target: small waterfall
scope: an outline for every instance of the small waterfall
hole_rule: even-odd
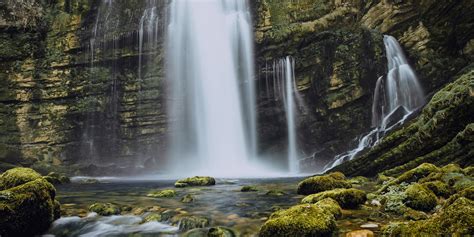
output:
[[[299,97],[296,83],[294,70],[295,66],[295,61],[292,57],[286,56],[288,57],[275,61],[273,64],[273,79],[274,97],[276,100],[283,99],[283,102],[285,110],[287,125],[288,140],[287,144],[288,150],[288,166],[291,173],[297,173],[299,170],[299,160],[297,152],[296,125],[295,126],[297,98]]]
[[[138,31],[139,53],[138,57],[139,59],[138,72],[138,76],[139,80],[142,80],[143,55],[144,50],[152,50],[157,48],[158,44],[158,39],[160,31],[160,21],[157,6],[157,0],[147,0],[146,4],[146,8],[144,10],[140,20]]]
[[[180,173],[202,171],[208,174],[232,175],[232,171],[236,174],[244,172],[250,167],[248,160],[255,152],[256,136],[254,82],[253,74],[252,23],[250,19],[250,11],[247,1],[239,0],[228,0],[188,1],[172,0],[170,7],[170,22],[168,27],[167,60],[168,79],[171,86],[169,109],[171,134],[170,169]]]
[[[374,95],[374,99],[372,107],[372,127],[375,128],[359,140],[359,144],[357,148],[348,152],[336,156],[333,161],[324,167],[325,171],[329,170],[342,163],[353,159],[362,151],[377,144],[386,133],[398,125],[403,124],[409,115],[425,104],[424,92],[419,82],[413,69],[409,64],[399,43],[394,37],[385,35],[384,41],[388,63],[388,72],[386,78],[381,77],[377,80]]]

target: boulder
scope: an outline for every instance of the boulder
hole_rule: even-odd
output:
[[[214,178],[213,177],[205,176],[194,176],[196,177],[192,177],[183,179],[176,181],[175,186],[176,187],[181,188],[191,186],[211,186],[216,184],[216,182]]]
[[[318,205],[312,204],[303,204],[294,206],[286,210],[278,211],[272,214],[270,218],[262,227],[259,234],[260,237],[287,236],[330,236],[336,228],[336,219],[332,212]]]
[[[31,169],[23,168],[14,168],[6,172],[0,176],[0,182],[2,191],[0,191],[0,236],[31,236],[41,234],[46,231],[54,220],[60,218],[60,204],[55,199],[55,190],[54,186],[45,180],[42,176]]]
[[[341,188],[350,188],[353,186],[349,182],[345,181],[342,177],[344,176],[329,174],[328,175],[318,176],[311,177],[304,180],[299,183],[297,192],[298,194],[307,195],[321,192],[334,189]]]
[[[431,211],[437,204],[437,199],[435,194],[430,190],[419,184],[412,184],[405,190],[406,197],[404,201],[405,205],[416,210],[425,211]]]
[[[118,205],[110,203],[94,203],[96,204],[92,204],[89,208],[89,211],[94,212],[102,216],[106,216],[117,215],[121,213],[121,209]]]
[[[352,188],[350,189],[336,189],[322,192],[315,194],[310,195],[306,197],[302,200],[302,203],[315,203],[327,198],[331,198],[338,202],[339,205],[343,208],[352,209],[356,208],[367,200],[365,191]]]
[[[154,191],[147,194],[147,197],[160,198],[171,198],[176,196],[176,191],[174,190],[162,190],[160,191]]]

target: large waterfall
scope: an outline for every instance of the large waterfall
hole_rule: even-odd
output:
[[[253,35],[249,6],[245,0],[231,0],[185,1],[173,0],[170,6],[170,22],[168,27],[167,58],[168,79],[171,87],[169,104],[171,144],[169,164],[171,170],[181,173],[192,172],[219,175],[236,175],[249,170],[249,162],[256,153],[256,124],[253,69]]]
[[[404,122],[407,117],[417,109],[425,104],[424,92],[419,82],[413,69],[409,64],[399,43],[394,37],[385,35],[384,41],[388,63],[388,71],[385,81],[382,76],[377,80],[376,84],[372,109],[372,126],[376,127],[366,135],[360,139],[358,147],[353,150],[339,155],[335,157],[334,161],[325,166],[323,170],[328,170],[346,161],[353,159],[362,151],[377,144],[381,137],[396,126]]]

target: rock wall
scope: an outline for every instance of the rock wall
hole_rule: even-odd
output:
[[[143,53],[142,78],[137,80],[139,56],[138,51],[138,28],[141,16],[146,6],[146,1],[116,1],[110,6],[103,1],[78,0],[74,1],[16,1],[8,0],[0,5],[0,81],[1,85],[0,100],[0,163],[19,164],[29,166],[33,165],[38,169],[62,166],[77,169],[87,164],[102,165],[116,164],[125,166],[150,164],[161,157],[156,156],[158,148],[166,145],[163,141],[166,127],[163,85],[162,49]],[[90,165],[86,170],[95,170]],[[147,67],[150,63],[157,66]]]

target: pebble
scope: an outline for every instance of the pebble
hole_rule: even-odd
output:
[[[372,200],[370,204],[373,206],[376,206],[379,207],[383,205],[379,202],[381,201],[376,200]]]
[[[360,226],[361,228],[368,229],[378,229],[379,227],[379,225],[375,223],[366,223],[368,224],[364,224]]]
[[[357,231],[352,231],[346,234],[346,237],[374,237],[374,233],[372,231],[368,230],[355,230]]]

